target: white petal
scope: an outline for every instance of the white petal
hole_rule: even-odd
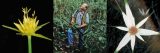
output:
[[[131,40],[131,46],[132,52],[134,50],[135,42],[135,35],[132,35],[130,36]]]
[[[128,4],[129,3],[126,3],[125,8],[126,8],[126,12],[127,18],[129,18],[131,22],[130,24],[134,25],[135,27],[135,20],[133,16],[130,8]]]
[[[141,27],[147,20],[149,17],[150,16],[147,17],[141,21],[136,25],[137,28]]]
[[[124,12],[122,12],[123,18],[126,26],[129,28],[135,25],[131,24],[132,22],[130,18],[128,16],[127,18],[127,14],[126,16]]]
[[[160,33],[158,32],[146,29],[139,29],[138,31],[139,35],[145,35],[143,36],[154,35],[158,35]]]
[[[129,33],[127,33],[120,42],[117,48],[116,47],[116,51],[118,51],[128,43],[130,39]]]
[[[150,9],[148,9],[145,14],[147,15],[148,14]]]
[[[117,26],[119,27],[115,27],[117,28],[124,31],[129,31],[129,29],[125,27]]]
[[[135,35],[141,40],[144,41],[144,39],[138,34]]]
[[[144,15],[145,14],[143,8],[142,10],[138,8],[141,14]]]

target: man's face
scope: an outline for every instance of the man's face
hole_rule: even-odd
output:
[[[83,5],[80,6],[80,9],[84,11],[86,11],[88,9],[86,8],[87,6],[83,4]]]

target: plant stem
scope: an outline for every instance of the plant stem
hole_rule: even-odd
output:
[[[32,47],[31,36],[28,36],[28,53],[32,53]]]

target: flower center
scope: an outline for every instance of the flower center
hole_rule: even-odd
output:
[[[138,31],[139,30],[135,27],[131,27],[130,29],[129,27],[129,32],[131,35],[135,35]]]

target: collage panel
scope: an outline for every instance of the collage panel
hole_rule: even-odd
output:
[[[0,51],[1,51],[0,53],[53,53],[52,47],[53,45],[53,41],[52,43],[53,37],[53,0],[42,0],[44,1],[36,0],[4,0],[0,2],[0,7],[1,5],[0,12]]]
[[[106,12],[107,6],[106,8],[107,3],[106,5],[107,0],[54,0],[54,9],[53,20],[54,28],[53,26],[54,31],[53,40],[53,52],[56,53],[105,53],[106,51],[106,44],[107,46],[106,37],[106,21],[107,23],[106,16],[107,18]]]
[[[160,1],[158,0],[108,0],[107,5],[107,52],[112,53],[159,53],[160,51],[160,46],[159,48],[160,41],[159,43],[160,38],[159,33],[160,22],[159,13],[160,11],[157,9],[160,9],[159,6]]]

